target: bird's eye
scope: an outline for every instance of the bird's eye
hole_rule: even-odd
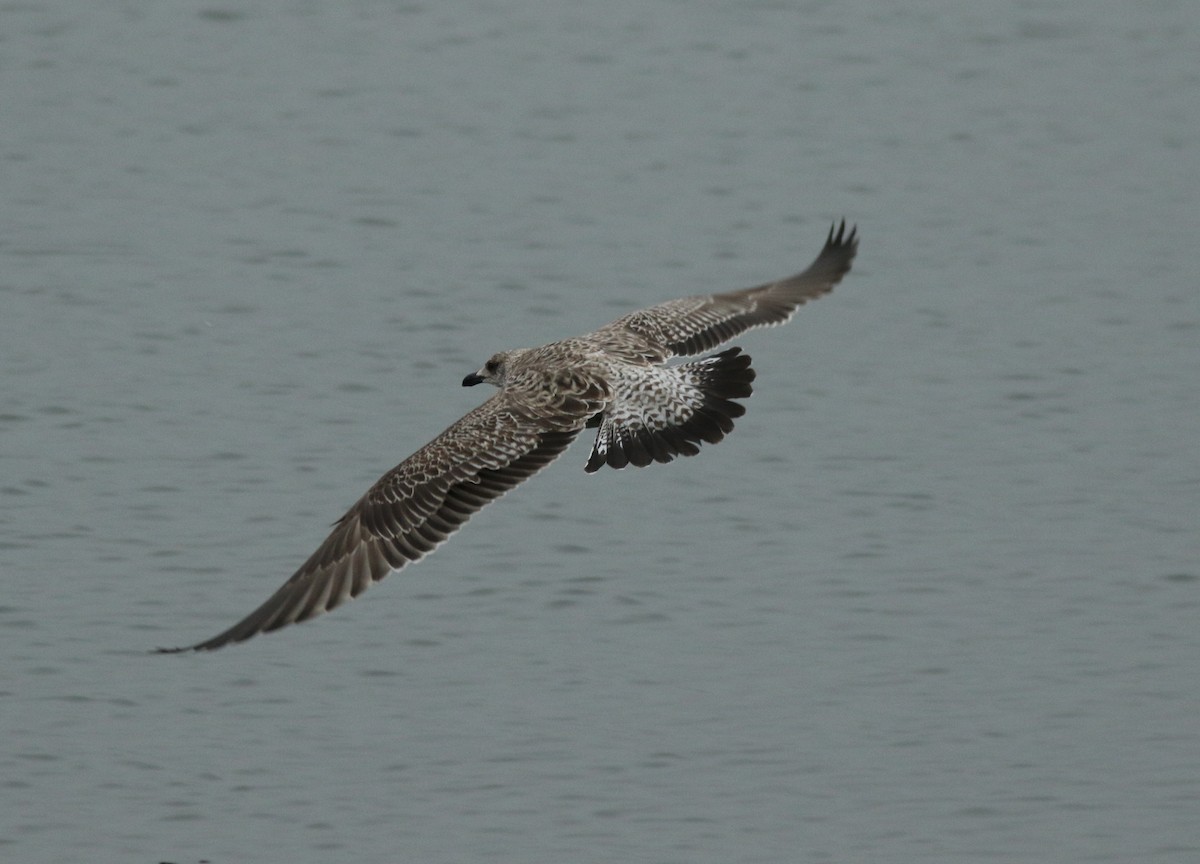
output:
[[[485,365],[485,369],[490,373],[493,373],[497,371],[499,365],[497,361],[493,360],[489,360]]]

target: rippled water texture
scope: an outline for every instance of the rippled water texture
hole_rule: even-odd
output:
[[[1192,862],[1200,859],[1200,767],[1197,513],[1200,506],[1199,16],[1190,2],[631,3],[104,3],[50,0],[4,7],[0,310],[0,575],[5,674],[0,689],[0,859],[27,862],[679,862]],[[846,282],[787,326],[739,338],[759,373],[749,411],[726,442],[672,465],[585,476],[586,443],[480,516],[440,552],[326,618],[208,656],[152,657],[147,650],[209,637],[266,599],[369,483],[481,400],[458,383],[494,351],[581,333],[634,308],[683,294],[751,285],[803,267],[840,216],[860,224],[861,255]]]

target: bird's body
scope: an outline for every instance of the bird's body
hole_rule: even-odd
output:
[[[714,348],[750,328],[786,323],[801,304],[829,292],[849,269],[857,248],[856,232],[842,225],[831,230],[826,245],[811,266],[794,277],[749,289],[672,300],[629,314],[589,334],[533,348],[499,352],[462,384],[492,383],[498,391],[384,476],[338,521],[329,537],[286,583],[249,616],[216,637],[186,648],[165,651],[210,650],[319,615],[355,597],[374,582],[433,551],[479,509],[540,470],[560,455],[584,428],[598,428],[587,471],[664,462],[698,453],[701,444],[720,441],[746,409],[735,400],[750,396],[754,374],[749,357],[735,347],[711,356],[675,365],[664,365],[671,357],[696,355]]]

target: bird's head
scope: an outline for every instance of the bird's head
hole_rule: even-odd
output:
[[[507,362],[509,358],[509,352],[499,352],[491,357],[477,372],[467,375],[462,382],[463,387],[474,386],[481,383],[488,383],[501,388],[506,381]]]

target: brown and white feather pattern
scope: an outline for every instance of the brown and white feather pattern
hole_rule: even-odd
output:
[[[626,316],[590,334],[541,346],[498,353],[462,384],[491,383],[500,390],[378,480],[335,525],[330,535],[285,583],[252,613],[219,635],[189,647],[164,651],[210,650],[318,616],[354,598],[372,584],[431,553],[476,512],[556,459],[586,426],[598,429],[587,471],[645,465],[697,454],[701,444],[721,441],[745,410],[737,400],[750,396],[755,375],[749,356],[734,347],[709,357],[672,366],[662,365],[671,357],[704,353],[748,329],[786,323],[801,304],[829,292],[849,269],[857,248],[856,232],[842,224],[832,229],[821,253],[808,269],[790,278],[749,289],[669,301]]]
[[[854,226],[848,232],[844,221],[831,229],[822,252],[807,269],[789,278],[746,289],[670,300],[624,316],[590,335],[594,338],[618,349],[644,342],[658,352],[663,360],[673,356],[689,356],[710,350],[750,329],[787,323],[804,303],[830,292],[849,270],[857,249],[857,235]]]

